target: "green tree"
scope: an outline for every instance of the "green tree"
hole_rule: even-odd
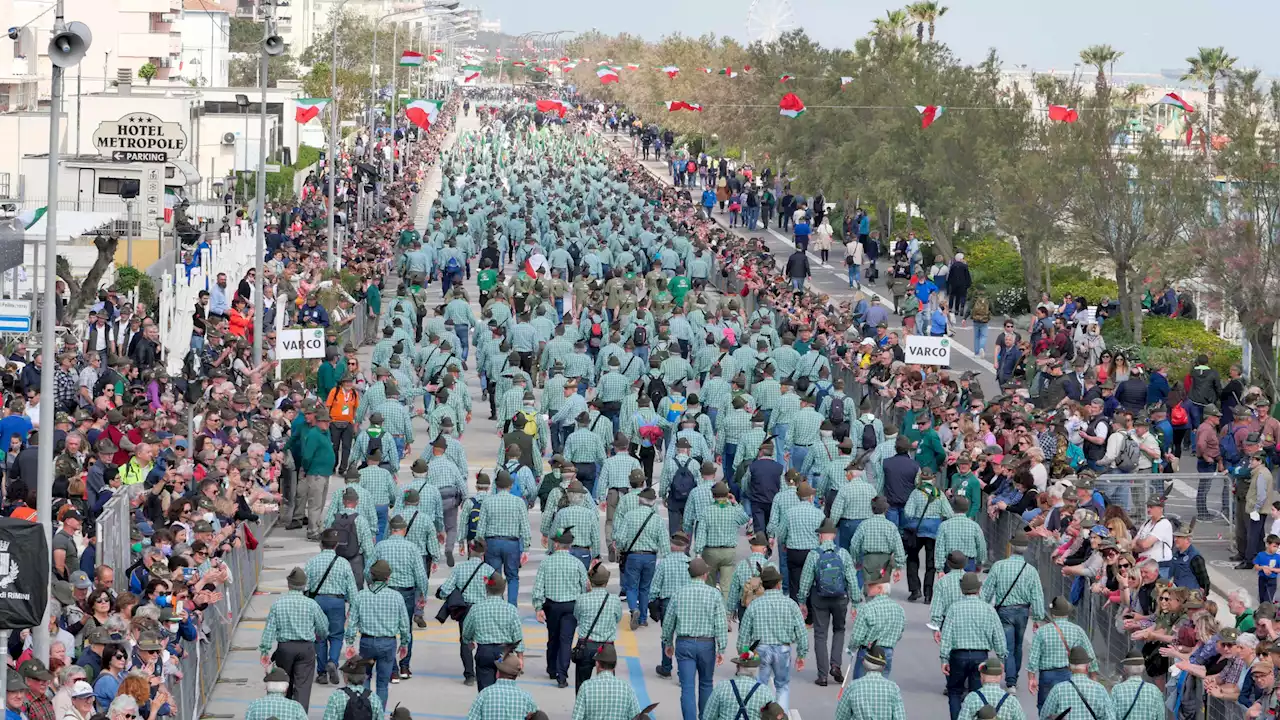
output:
[[[1186,58],[1189,68],[1181,79],[1185,81],[1190,80],[1204,84],[1207,89],[1207,102],[1209,109],[1210,122],[1212,125],[1212,114],[1216,106],[1218,82],[1231,74],[1238,59],[1228,54],[1222,46],[1212,48],[1200,47],[1197,54]]]
[[[153,64],[149,62],[141,66],[137,71],[138,77],[144,80],[148,86],[150,85],[152,80],[158,75],[158,68]]]
[[[262,23],[246,18],[231,17],[230,28],[229,49],[231,53],[256,53],[263,36],[264,32]]]
[[[1106,44],[1089,46],[1080,52],[1080,59],[1084,64],[1094,66],[1097,70],[1097,77],[1095,83],[1095,96],[1102,102],[1106,102],[1109,92],[1109,86],[1107,75],[1109,69],[1124,53],[1113,48]]]
[[[916,23],[917,42],[924,43],[926,25],[928,30],[928,39],[931,44],[934,40],[937,19],[938,20],[950,9],[933,0],[924,0],[909,5],[905,8],[912,21]]]

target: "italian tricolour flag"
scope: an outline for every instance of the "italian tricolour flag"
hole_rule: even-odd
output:
[[[701,112],[703,108],[700,104],[693,103],[689,103],[685,101],[677,100],[672,100],[665,103],[669,112],[673,112],[681,110],[686,110],[690,111]]]
[[[671,65],[669,66],[665,66],[659,69],[663,72],[670,78],[673,79],[679,75],[680,68],[676,66]]]
[[[464,65],[461,69],[463,73],[463,84],[469,84],[478,80],[482,72],[482,67],[477,65]]]
[[[523,269],[528,276],[536,279],[538,270],[547,267],[547,260],[542,254],[536,252],[529,257],[525,262]]]
[[[422,130],[429,131],[431,127],[436,122],[443,100],[414,99],[408,102],[405,110],[407,119]]]
[[[420,66],[424,63],[424,58],[423,54],[412,50],[403,51],[398,64],[403,67],[413,67]]]
[[[558,113],[559,117],[563,118],[567,112],[567,108],[559,100],[536,100],[536,109],[541,112],[554,112]]]
[[[930,105],[928,106],[915,106],[921,117],[921,123],[922,129],[928,129],[945,111],[945,106],[940,106]]]
[[[302,98],[295,101],[295,120],[302,125],[317,117],[324,108],[329,102],[330,98]]]
[[[611,67],[600,67],[596,72],[597,76],[600,80],[602,84],[616,83],[619,82],[619,77],[618,72]]]
[[[802,101],[793,93],[788,93],[780,99],[779,105],[780,115],[792,118],[796,118],[805,112],[805,107]]]

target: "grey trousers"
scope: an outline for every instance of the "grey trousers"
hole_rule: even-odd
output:
[[[621,496],[623,491],[617,488],[611,488],[607,490],[606,499],[606,510],[605,533],[606,544],[610,548],[608,553],[610,562],[616,562],[616,556],[617,550],[614,546],[614,524],[618,502]]]
[[[849,600],[847,596],[838,598],[824,597],[810,592],[809,598],[812,606],[814,633],[814,648],[816,659],[816,669],[819,678],[826,678],[831,667],[833,657],[837,667],[840,663],[845,643],[845,634]],[[833,630],[830,645],[826,642],[829,629]]]
[[[307,534],[311,536],[318,535],[322,529],[322,522],[329,482],[329,476],[309,475],[303,476],[296,493],[296,499],[294,511],[294,518],[305,517],[308,523]]]
[[[305,713],[309,708],[310,696],[317,668],[316,661],[315,643],[312,639],[304,641],[283,641],[278,643],[277,648],[272,657],[274,663],[288,673],[290,680],[286,697],[301,704]]]
[[[460,502],[460,498],[455,494],[451,494],[447,497],[442,498],[443,514],[446,536],[445,550],[447,551],[453,548],[457,540],[457,532]]]

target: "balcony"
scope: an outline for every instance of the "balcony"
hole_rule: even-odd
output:
[[[170,16],[167,14],[159,14],[153,13],[151,16],[151,21],[150,32],[156,34],[168,34],[179,31],[176,24],[168,19]]]

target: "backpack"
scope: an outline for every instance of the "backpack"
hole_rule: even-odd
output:
[[[470,506],[467,508],[465,536],[466,540],[470,541],[475,539],[481,512],[481,498],[473,497],[469,499]]]
[[[590,327],[589,336],[589,344],[594,347],[599,347],[602,339],[603,333],[602,325],[598,322],[594,322]]]
[[[832,387],[831,383],[827,382],[825,386],[817,383],[813,386],[816,388],[815,397],[815,406],[820,407],[825,400],[830,394]]]
[[[764,590],[759,575],[763,567],[757,566],[753,575],[744,582],[742,591],[739,600],[744,609],[755,599],[763,594]]]
[[[445,270],[450,273],[455,273],[461,270],[461,266],[456,258],[457,257],[450,257],[445,265]]]
[[[662,442],[664,438],[664,434],[660,426],[653,420],[643,418],[637,413],[636,420],[638,428],[637,433],[643,442],[647,442],[651,445],[657,444]]]
[[[667,422],[674,424],[678,423],[685,412],[686,408],[686,402],[684,398],[679,396],[672,396],[666,416]]]
[[[987,297],[979,297],[974,300],[970,313],[971,319],[975,322],[989,322],[991,317],[990,305]]]
[[[696,487],[697,481],[689,467],[695,462],[691,457],[687,462],[683,463],[676,462],[676,469],[673,476],[668,497],[668,505],[673,508],[678,508],[682,512],[691,493]]]
[[[819,552],[814,590],[822,597],[845,597],[848,592],[843,561],[835,549]]]
[[[868,423],[863,428],[861,442],[862,450],[866,451],[875,449],[878,444],[874,424]]]
[[[637,325],[633,331],[632,339],[635,346],[645,346],[649,344],[649,340],[647,332],[647,327],[643,325]]]
[[[527,435],[532,437],[536,437],[538,433],[537,418],[537,414],[532,412],[524,411],[519,411],[519,416],[523,419],[523,423],[519,425],[520,429]]]
[[[1234,433],[1229,427],[1226,433],[1224,433],[1220,439],[1219,443],[1222,459],[1228,464],[1236,464],[1240,462],[1243,456],[1237,444]]]
[[[845,423],[845,403],[846,397],[842,396],[831,396],[831,404],[829,412],[829,418],[834,425],[839,425]],[[872,428],[872,434],[874,438],[874,428]],[[864,440],[865,438],[865,429],[864,431]]]
[[[1141,453],[1139,445],[1134,438],[1126,433],[1125,437],[1115,463],[1116,469],[1126,473],[1136,471],[1141,457]]]
[[[686,166],[686,172],[691,174],[697,172],[698,166],[694,161],[690,160]]]
[[[365,459],[361,466],[364,467],[368,465],[368,456],[375,451],[382,452],[381,428],[378,428],[378,434],[373,434],[372,430],[366,431],[368,439],[365,452]]]
[[[370,689],[364,688],[357,692],[347,685],[342,688],[347,697],[347,700],[341,720],[375,720],[370,699],[371,693]]]
[[[1189,415],[1183,404],[1180,403],[1172,407],[1169,414],[1169,419],[1172,426],[1184,426],[1190,424]]]
[[[645,386],[645,393],[651,402],[652,407],[656,410],[659,406],[661,402],[667,395],[667,388],[660,375],[654,375]]]
[[[537,495],[540,510],[544,512],[552,489],[559,485],[560,481],[559,477],[552,473],[547,473],[542,480],[537,491]]]
[[[335,549],[336,554],[340,557],[350,560],[360,556],[361,552],[356,526],[356,513],[338,513],[330,527],[338,533],[338,543]]]

